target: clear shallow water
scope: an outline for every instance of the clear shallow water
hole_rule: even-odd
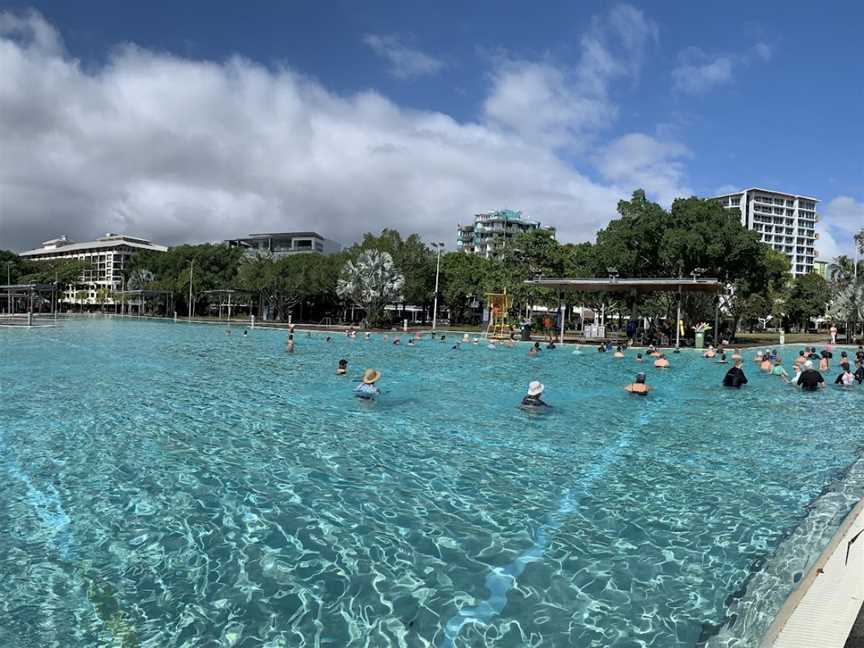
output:
[[[790,588],[803,563],[827,541],[826,533],[801,533],[816,516],[835,527],[863,482],[846,479],[863,443],[858,418],[864,390],[801,394],[746,365],[752,384],[737,392],[717,388],[725,367],[682,353],[665,373],[643,365],[656,392],[644,399],[621,391],[639,366],[588,350],[559,349],[529,360],[525,347],[509,350],[423,342],[416,348],[373,341],[297,337],[297,354],[286,355],[282,331],[256,330],[247,338],[213,327],[99,320],[28,331],[0,329],[0,566],[0,644],[22,646],[595,646],[693,646],[710,639],[716,645],[752,645],[763,626],[758,587]],[[372,405],[354,400],[350,390],[366,365],[382,370],[384,397]],[[554,414],[532,417],[516,407],[529,379],[543,380]],[[349,379],[334,375],[340,356],[350,361]]]

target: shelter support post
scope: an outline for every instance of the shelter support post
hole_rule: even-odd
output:
[[[714,338],[714,346],[719,348],[720,342],[719,319],[720,303],[720,295],[718,294],[715,298],[715,315]]]
[[[677,311],[675,327],[676,341],[675,348],[678,349],[680,348],[680,333],[681,311],[681,301],[682,295],[680,285],[678,288]]]
[[[563,297],[563,293],[559,293],[559,319],[560,323],[559,328],[560,333],[559,342],[560,346],[564,344],[565,316],[566,308],[565,303]]]

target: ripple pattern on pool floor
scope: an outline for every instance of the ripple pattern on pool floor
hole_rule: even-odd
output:
[[[284,355],[284,331],[256,331],[246,339],[215,328],[104,320],[35,331],[0,330],[0,349],[15,345],[15,355],[0,363],[0,427],[4,454],[0,485],[9,505],[0,508],[0,558],[7,574],[0,582],[0,646],[441,646],[450,640],[454,646],[694,646],[711,638],[741,607],[741,593],[767,568],[781,588],[794,586],[794,570],[771,562],[797,528],[806,529],[812,502],[845,488],[830,523],[864,486],[843,472],[856,458],[862,440],[854,425],[827,433],[814,423],[814,406],[853,416],[864,393],[833,390],[810,397],[750,370],[749,388],[733,393],[716,389],[723,368],[683,353],[666,374],[646,369],[657,391],[648,399],[630,398],[621,391],[637,365],[597,354],[546,353],[528,360],[523,349],[491,351],[471,345],[452,353],[447,345],[425,341],[415,349],[373,341],[298,337],[298,353]],[[353,400],[349,388],[367,365],[383,370],[384,399],[371,405]],[[528,416],[515,406],[530,379],[541,379],[556,410],[548,416]],[[752,646],[755,624],[737,625],[717,636]],[[485,604],[492,608],[447,635],[448,622]],[[489,574],[510,574],[503,591],[489,588]],[[350,359],[349,380],[334,375],[339,357]]]

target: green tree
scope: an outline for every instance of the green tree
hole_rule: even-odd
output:
[[[97,288],[95,300],[100,307],[100,311],[104,313],[104,306],[108,299],[109,295],[108,288],[104,287]]]
[[[192,274],[193,299],[197,305],[208,301],[205,291],[233,288],[237,288],[237,273],[240,261],[244,254],[244,249],[218,244],[203,244],[199,245],[182,245],[171,248],[166,252],[158,252],[145,251],[135,255],[126,269],[128,279],[134,271],[146,269],[153,274],[154,278],[150,285],[153,289],[174,292],[178,311],[188,308],[188,294],[190,274],[190,262],[194,262]]]
[[[786,305],[786,314],[790,321],[799,325],[803,331],[807,330],[810,319],[823,315],[830,300],[829,286],[823,277],[815,273],[811,273],[794,278]]]
[[[500,292],[503,288],[489,285],[489,281],[495,274],[495,266],[501,262],[477,255],[460,252],[451,252],[442,256],[439,281],[442,300],[448,309],[451,321],[462,323],[472,323],[474,313],[471,304],[476,300],[482,300],[486,292]]]

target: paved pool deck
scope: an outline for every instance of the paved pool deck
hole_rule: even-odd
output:
[[[831,541],[796,589],[788,598],[765,635],[761,644],[763,648],[853,648],[864,647],[864,621],[861,617],[864,600],[864,499],[861,499],[845,519]]]

